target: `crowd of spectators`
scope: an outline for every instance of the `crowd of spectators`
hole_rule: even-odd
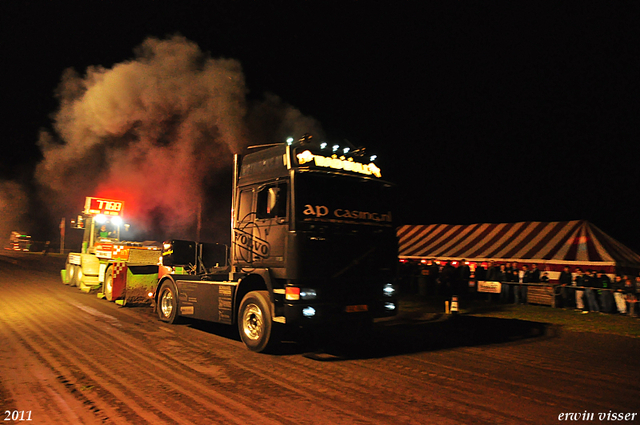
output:
[[[450,296],[454,294],[462,296],[473,295],[474,282],[483,281],[501,282],[500,302],[507,303],[526,304],[528,300],[528,292],[531,285],[548,283],[553,286],[557,307],[576,309],[584,313],[595,312],[611,314],[626,314],[637,317],[639,312],[637,305],[640,298],[640,275],[634,278],[627,275],[617,275],[612,282],[608,275],[601,271],[576,269],[572,272],[568,266],[563,269],[557,281],[550,282],[548,272],[540,270],[536,264],[524,264],[519,266],[516,262],[507,262],[500,265],[491,260],[486,267],[478,263],[473,270],[465,260],[445,262],[437,262],[433,260],[428,260],[419,265],[419,278],[422,283],[424,294]]]
[[[637,306],[640,294],[640,275],[633,278],[628,275],[616,275],[613,281],[605,274],[600,271],[584,271],[577,267],[573,273],[566,266],[559,277],[557,294],[559,306],[565,308],[574,308],[584,313],[597,312],[611,314],[618,313],[638,317]]]

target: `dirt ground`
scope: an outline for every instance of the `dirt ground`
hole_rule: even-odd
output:
[[[554,424],[562,413],[593,413],[597,423],[599,413],[636,413],[633,420],[624,423],[639,423],[640,395],[639,338],[572,332],[538,322],[482,317],[460,316],[450,319],[401,316],[378,326],[372,338],[352,343],[349,337],[338,338],[325,344],[285,343],[278,355],[255,354],[245,349],[233,327],[196,322],[170,326],[158,321],[150,307],[121,307],[61,284],[58,270],[64,260],[24,255],[0,260],[0,413],[7,424],[26,421],[28,414],[33,424],[496,424]]]

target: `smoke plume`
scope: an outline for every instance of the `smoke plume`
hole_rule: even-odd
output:
[[[43,197],[57,201],[47,205],[58,205],[52,213],[54,217],[81,211],[85,195],[125,200],[125,215],[147,231],[162,228],[164,233],[179,237],[191,237],[198,208],[214,214],[220,202],[204,197],[207,188],[220,172],[227,172],[234,153],[239,153],[248,144],[279,141],[290,131],[298,131],[294,135],[318,129],[317,123],[273,95],[266,95],[263,101],[253,103],[246,100],[247,90],[241,65],[237,60],[212,57],[181,35],[165,39],[149,38],[134,50],[135,57],[131,60],[106,68],[98,66],[89,67],[82,76],[72,69],[65,71],[56,93],[61,108],[53,115],[53,131],[42,131],[39,142],[44,158],[36,170],[36,177],[44,188]],[[223,195],[228,198],[231,191],[227,187]],[[228,208],[228,199],[221,203]],[[228,218],[228,210],[222,213]]]

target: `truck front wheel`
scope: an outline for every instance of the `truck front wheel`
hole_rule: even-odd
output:
[[[71,274],[69,280],[69,285],[72,287],[77,287],[79,283],[79,279],[78,275],[81,271],[81,266],[79,265],[71,265]]]
[[[65,278],[67,279],[63,280],[63,283],[67,285],[70,284],[71,279],[75,270],[75,266],[70,263],[68,258],[65,265],[65,274],[66,272]]]
[[[267,291],[253,291],[246,294],[241,302],[238,317],[238,325],[241,338],[245,345],[252,351],[259,352],[263,352],[269,349],[274,344],[273,325],[271,311],[271,305]]]
[[[160,320],[171,324],[178,323],[179,320],[177,302],[177,294],[174,285],[169,281],[165,281],[161,286],[158,295],[158,301],[157,308],[158,316]]]

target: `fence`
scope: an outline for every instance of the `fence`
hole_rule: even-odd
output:
[[[508,282],[477,282],[477,289],[479,293],[485,292],[488,293],[500,293],[501,285],[509,285],[510,288],[509,293],[515,292],[510,287],[517,288],[527,287],[527,294],[524,298],[527,304],[532,304],[547,305],[556,308],[563,289],[567,291],[574,291],[573,297],[575,300],[575,291],[581,291],[592,290],[599,295],[605,292],[611,293],[612,300],[615,292],[620,292],[618,289],[608,288],[587,287],[583,286],[565,285],[544,283],[530,283]],[[635,305],[638,301],[637,295],[633,294],[629,298],[627,292],[622,292],[625,296],[625,302]],[[480,290],[484,283],[500,284],[495,286],[489,285],[483,285],[489,289],[486,291]],[[616,301],[614,299],[613,307]]]

